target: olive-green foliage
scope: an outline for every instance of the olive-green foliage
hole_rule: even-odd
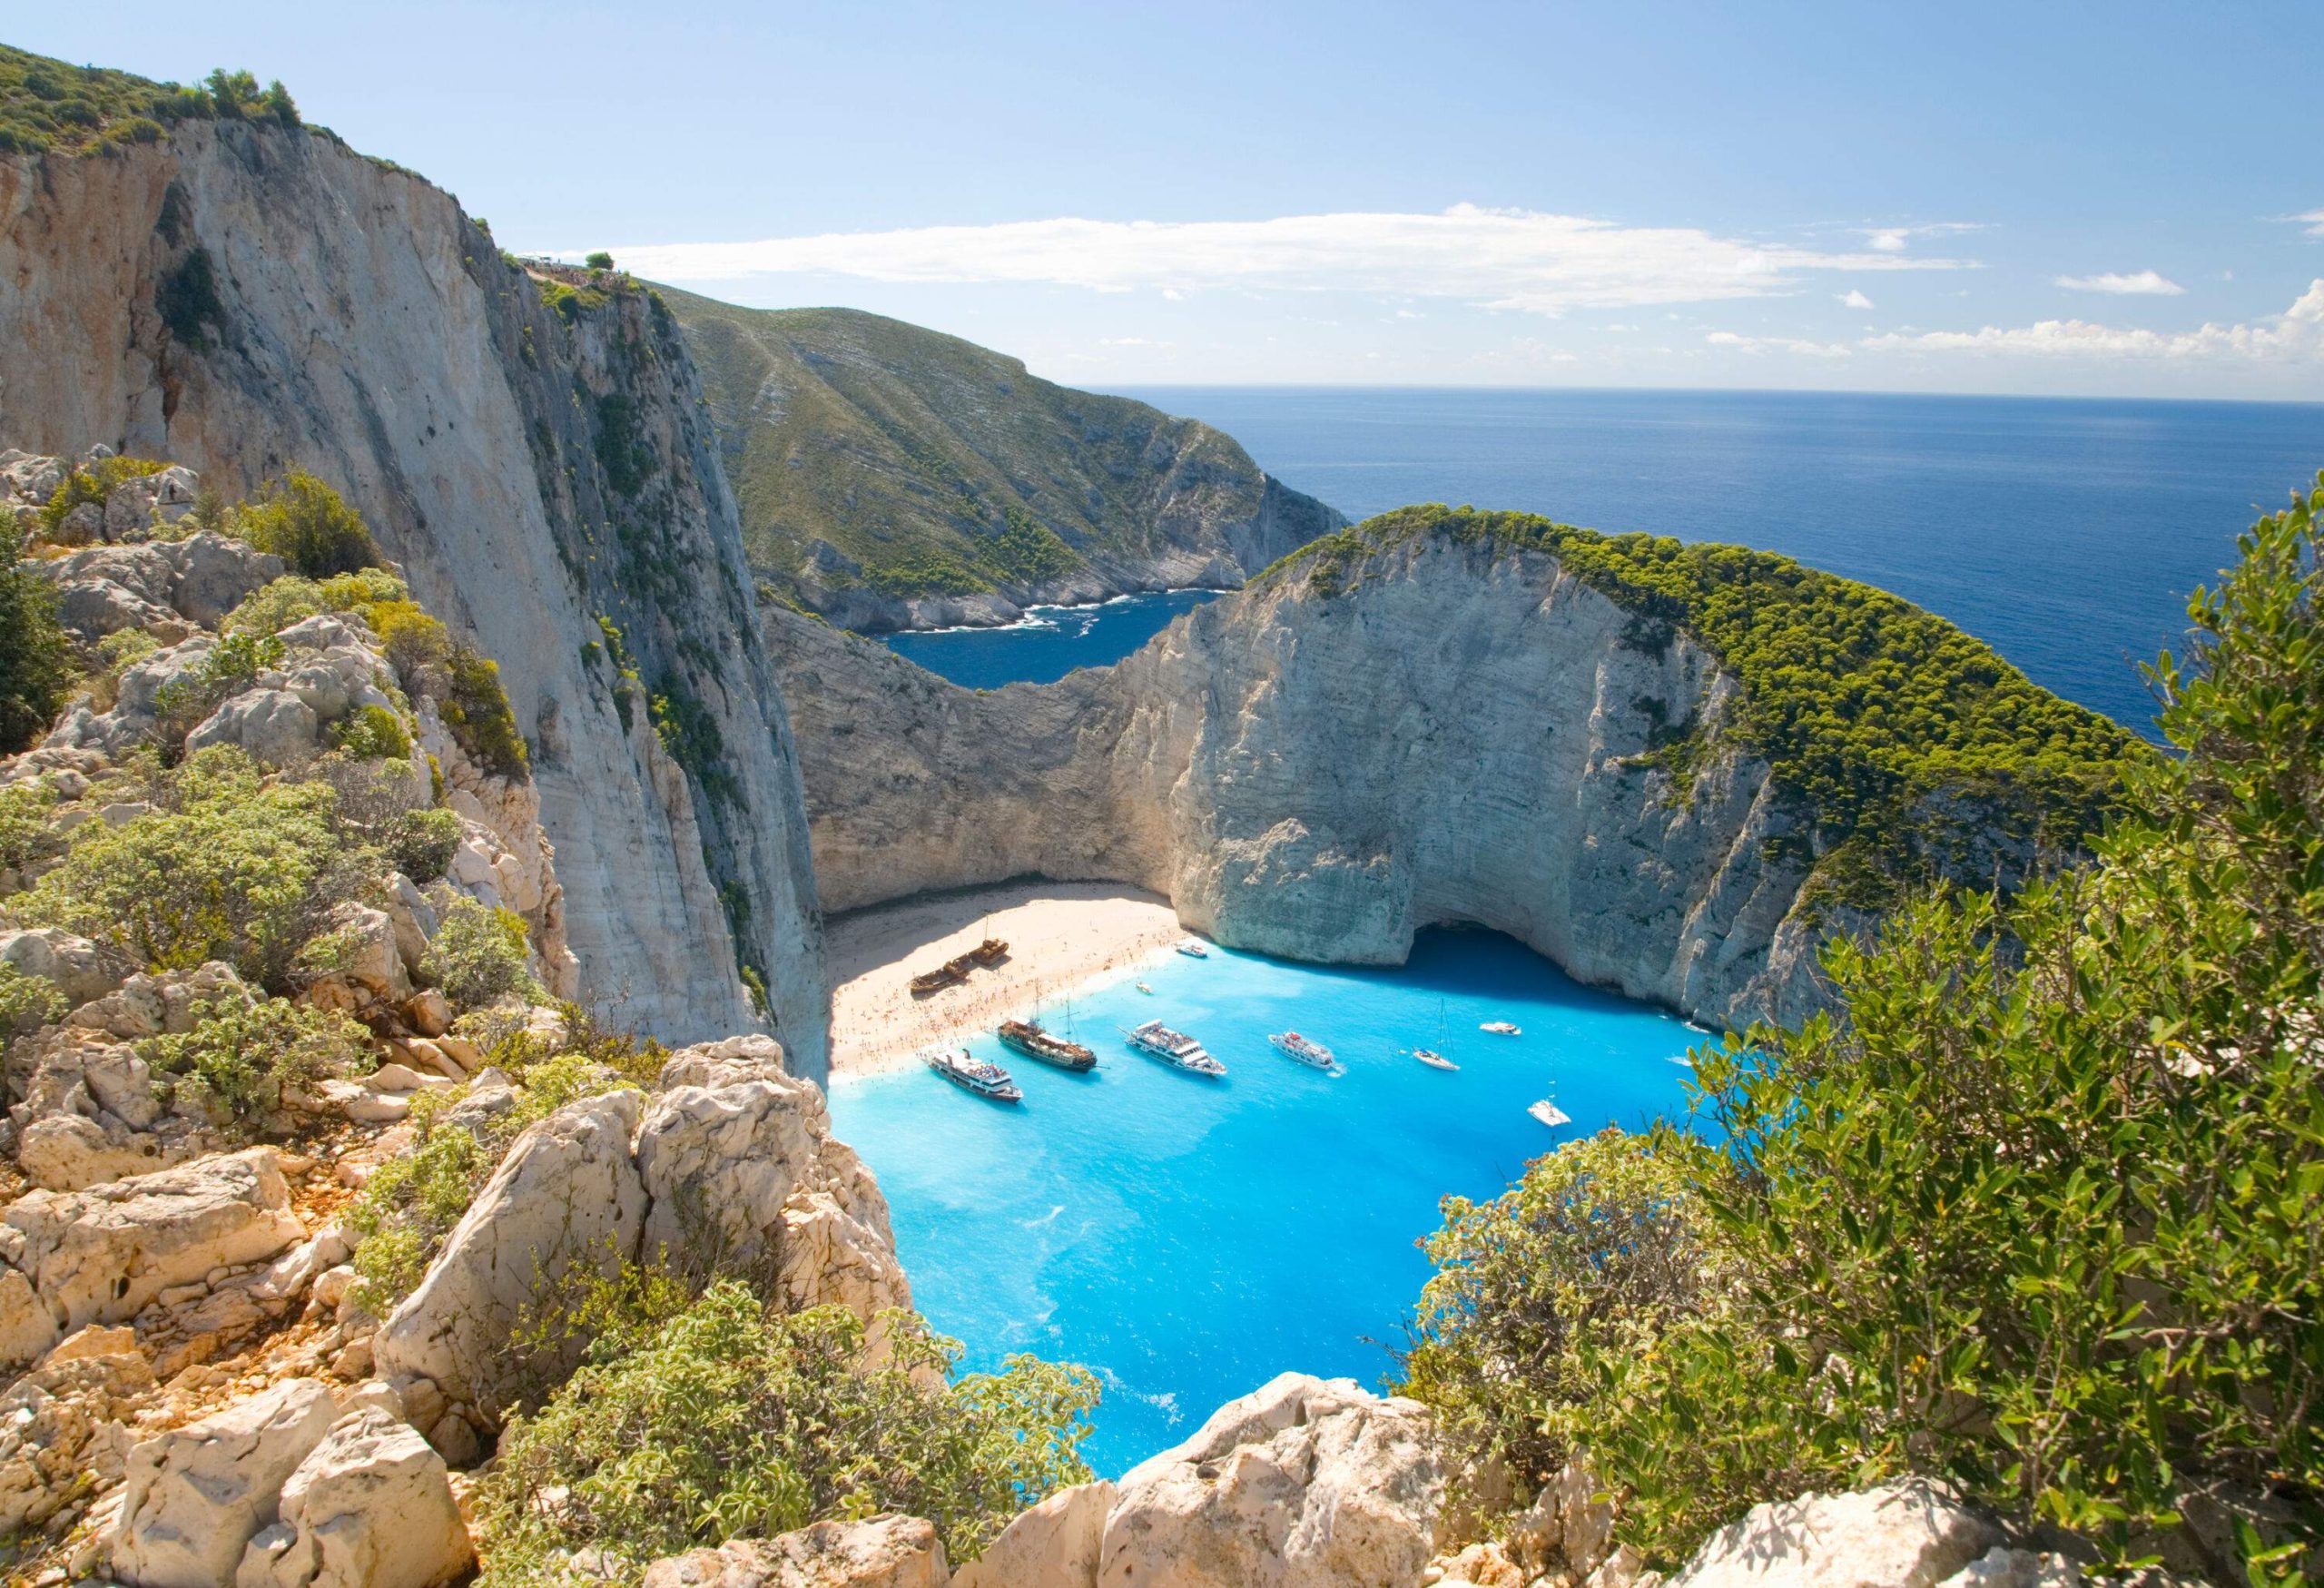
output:
[[[1634,614],[1627,643],[1649,650],[1666,647],[1679,628],[1694,635],[1744,686],[1739,710],[1718,730],[1769,761],[1779,786],[1811,812],[1833,875],[1857,881],[1849,902],[1886,903],[1879,875],[1930,876],[1915,843],[1928,822],[1915,807],[1938,790],[1963,790],[1989,803],[1979,820],[2002,823],[2068,851],[2098,827],[2127,762],[2141,758],[2131,735],[2112,722],[2040,689],[1985,646],[1941,618],[1881,591],[1755,549],[1634,534],[1610,537],[1531,515],[1428,506],[1398,509],[1295,551],[1263,577],[1304,577],[1309,590],[1328,599],[1346,591],[1375,553],[1426,537],[1542,552]]]
[[[362,611],[375,603],[408,601],[409,593],[402,581],[385,569],[374,566],[331,577],[320,582],[320,591],[330,611]]]
[[[714,797],[738,807],[742,802],[741,788],[727,763],[722,732],[717,722],[679,674],[667,675],[649,702],[649,713],[659,740],[667,754]]]
[[[535,284],[544,304],[555,311],[570,325],[584,314],[603,307],[610,299],[609,292],[593,288],[576,288],[551,277],[535,278]]]
[[[50,831],[49,817],[57,799],[54,790],[44,780],[31,780],[0,787],[0,869],[21,871],[38,861],[47,859],[63,851],[63,841]]]
[[[279,577],[250,595],[220,622],[221,634],[247,632],[272,636],[300,621],[335,609],[320,584],[295,573]]]
[[[881,565],[867,566],[861,578],[865,587],[881,595],[905,598],[922,596],[958,596],[990,592],[994,587],[991,581],[958,558],[940,549],[904,554]]]
[[[615,268],[614,257],[607,252],[598,251],[590,252],[586,258],[585,264],[589,270],[610,271]]]
[[[62,544],[65,518],[83,505],[103,508],[115,488],[129,480],[158,472],[167,465],[157,460],[115,456],[73,467],[50,498],[35,513],[39,539]]]
[[[103,637],[96,646],[102,668],[87,681],[93,709],[109,712],[117,702],[119,685],[123,675],[137,663],[161,648],[158,639],[143,629],[123,629]]]
[[[456,1126],[429,1129],[410,1151],[379,1165],[344,1217],[357,1242],[352,1261],[359,1277],[359,1304],[381,1318],[415,1288],[442,1241],[464,1214],[495,1166],[497,1154],[468,1130]]]
[[[318,1080],[355,1073],[366,1053],[366,1031],[346,1016],[276,998],[251,999],[226,993],[199,1006],[189,1031],[150,1039],[139,1047],[155,1076],[169,1078],[178,1091],[200,1098],[218,1122],[249,1131],[263,1128],[282,1108],[286,1090],[311,1089]]]
[[[396,714],[385,706],[372,704],[355,708],[330,725],[328,735],[333,745],[359,758],[403,761],[409,760],[413,744]]]
[[[323,480],[295,468],[284,478],[270,482],[258,499],[243,504],[239,515],[238,532],[256,548],[282,557],[293,572],[315,580],[350,573],[377,564],[380,554],[359,514]]]
[[[1590,1404],[1579,1409],[1602,1480],[1625,1495],[1625,1532],[1665,1561],[1759,1498],[1905,1471],[1934,1472],[2020,1515],[2080,1530],[2117,1559],[2144,1555],[2196,1490],[2244,1523],[2227,1553],[2199,1561],[2210,1581],[2291,1581],[2298,1550],[2324,1544],[2324,578],[2318,567],[2324,480],[2314,496],[2255,527],[2220,587],[2192,601],[2192,653],[2153,668],[2173,755],[2129,763],[2122,819],[2096,843],[2097,863],[2001,902],[1927,897],[1896,912],[1876,944],[1837,943],[1827,961],[1846,1018],[1816,1017],[1796,1033],[1762,1026],[1697,1056],[1698,1081],[1723,1136],[1724,1168],[1690,1183],[1710,1240],[1744,1279],[1647,1348],[1603,1357]],[[2187,1529],[2173,1547],[2205,1549]]]
[[[1457,1474],[1502,1469],[1528,1497],[1598,1432],[1589,1424],[1598,1362],[1647,1349],[1676,1319],[1692,1315],[1723,1283],[1728,1267],[1709,1239],[1693,1186],[1721,1169],[1710,1149],[1692,1136],[1663,1126],[1641,1136],[1610,1130],[1539,1159],[1502,1196],[1479,1204],[1455,1196],[1443,1202],[1444,1227],[1423,1244],[1435,1271],[1423,1289],[1397,1388],[1432,1405]]]
[[[63,860],[10,907],[26,922],[59,926],[121,946],[154,969],[189,969],[213,958],[226,960],[251,980],[281,988],[297,950],[315,930],[331,898],[350,892],[350,872],[377,871],[377,856],[350,845],[336,825],[337,797],[325,784],[267,780],[255,762],[234,746],[206,747],[164,778],[159,792],[166,805],[119,826],[94,821],[76,828]]]
[[[553,1040],[529,1030],[527,1010],[507,1005],[463,1013],[453,1029],[483,1049],[488,1063],[498,1066],[528,1086],[551,1060],[574,1059],[601,1076],[618,1078],[625,1085],[654,1087],[670,1051],[659,1042],[623,1028],[596,1011],[568,1001],[555,1005],[562,1031]]]
[[[61,989],[49,979],[22,972],[13,963],[0,961],[0,1047],[12,1037],[61,1019],[69,1011],[70,1001]]]
[[[23,562],[24,536],[16,525],[0,520],[0,754],[18,753],[47,731],[74,676],[70,639],[57,621],[54,587]]]
[[[536,991],[526,967],[527,929],[521,917],[504,908],[488,908],[465,897],[456,899],[441,915],[439,929],[420,965],[422,976],[462,1010],[484,1007],[510,993]]]
[[[184,739],[226,699],[248,688],[261,671],[280,666],[286,655],[285,643],[273,635],[246,628],[223,635],[195,674],[174,678],[155,693],[156,734],[165,757],[175,758]]]
[[[107,152],[123,143],[153,142],[176,122],[228,116],[298,124],[296,106],[279,81],[261,89],[249,72],[212,72],[204,89],[150,81],[119,71],[78,66],[0,45],[0,153],[54,150],[65,153]]]
[[[1018,1510],[1091,1475],[1077,1452],[1098,1387],[1088,1371],[1014,1356],[1002,1373],[940,1385],[960,1353],[911,1313],[886,1313],[890,1356],[876,1367],[863,1361],[864,1326],[843,1308],[826,1306],[787,1317],[763,1305],[746,1284],[725,1278],[674,1314],[669,1287],[632,1283],[629,1293],[658,1305],[626,1327],[599,1307],[590,1360],[534,1415],[513,1417],[503,1435],[498,1460],[478,1494],[489,1584],[552,1581],[564,1555],[584,1546],[603,1552],[607,1577],[634,1583],[655,1558],[739,1537],[768,1537],[818,1519],[901,1512],[931,1520],[950,1560],[971,1560]]]
[[[416,883],[424,884],[440,879],[447,871],[462,835],[458,814],[441,806],[399,813],[384,824],[379,842],[391,865]]]
[[[443,722],[465,753],[487,773],[512,778],[528,769],[529,755],[493,661],[451,636],[441,622],[399,594],[355,606],[383,641],[386,655],[409,688],[433,701]]]
[[[997,577],[1013,583],[1032,584],[1057,577],[1082,565],[1083,559],[1060,537],[1023,510],[1013,506],[1005,509],[1005,529],[983,547],[981,564]]]

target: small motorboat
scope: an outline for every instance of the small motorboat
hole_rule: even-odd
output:
[[[998,1030],[999,1040],[1011,1050],[1051,1066],[1077,1072],[1086,1072],[1096,1068],[1097,1057],[1090,1049],[1046,1031],[1038,1021],[1012,1020],[1002,1023]]]
[[[1484,1032],[1514,1037],[1521,1034],[1521,1028],[1514,1023],[1504,1021],[1495,1021],[1482,1023],[1479,1029]]]
[[[945,1079],[979,1096],[996,1101],[1013,1103],[1020,1101],[1023,1095],[1006,1070],[995,1064],[975,1059],[966,1049],[937,1050],[922,1053],[922,1062]]]
[[[1268,1040],[1273,1046],[1295,1060],[1310,1067],[1329,1072],[1337,1070],[1334,1056],[1329,1048],[1295,1031],[1272,1034]]]
[[[1544,1099],[1529,1105],[1527,1113],[1548,1128],[1556,1129],[1571,1123],[1570,1117],[1551,1101]]]
[[[1139,981],[1135,983],[1136,990],[1140,993],[1147,995],[1153,995],[1154,991],[1149,984],[1143,981]]]
[[[1459,1067],[1441,1053],[1428,1049],[1412,1050],[1412,1056],[1420,1062],[1431,1068],[1445,1071],[1457,1071]]]
[[[1131,1046],[1174,1067],[1192,1072],[1216,1078],[1226,1076],[1226,1066],[1211,1055],[1193,1037],[1169,1029],[1159,1021],[1148,1021],[1125,1032]]]
[[[1209,952],[1208,948],[1197,939],[1187,937],[1175,945],[1177,953],[1198,959],[1207,959]]]

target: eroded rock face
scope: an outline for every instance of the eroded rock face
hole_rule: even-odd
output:
[[[2001,1530],[1939,1484],[1909,1479],[1854,1493],[1808,1495],[1754,1506],[1743,1518],[1714,1534],[1669,1583],[1669,1588],[1933,1588],[2004,1544]]]
[[[646,1194],[629,1146],[641,1112],[635,1093],[615,1092],[571,1103],[523,1132],[452,1233],[420,1284],[389,1316],[371,1342],[375,1363],[382,1378],[432,1380],[452,1401],[490,1415],[502,1406],[524,1370],[561,1378],[558,1363],[515,1361],[506,1345],[528,1309],[573,1264],[587,1261],[607,1270],[636,1251],[646,1209]]]
[[[954,1588],[1093,1588],[1100,1567],[1106,1520],[1118,1494],[1114,1484],[1102,1480],[1062,1490],[1017,1515],[976,1561],[963,1564],[953,1577]]]
[[[235,1588],[431,1588],[458,1577],[474,1563],[474,1553],[452,1493],[446,1462],[417,1432],[388,1410],[370,1406],[341,1416],[290,1475],[281,1489],[278,1521],[250,1540],[234,1580]]]
[[[1098,1583],[1110,1588],[1323,1588],[1346,1584],[1414,1584],[1433,1553],[1433,1532],[1444,1489],[1427,1412],[1414,1401],[1373,1396],[1353,1382],[1285,1374],[1255,1393],[1221,1407],[1192,1438],[1126,1474],[1105,1526]]]
[[[1515,935],[1578,978],[1730,1026],[1763,1012],[1793,1021],[1822,1002],[1798,900],[1807,868],[1772,844],[1794,822],[1760,762],[1734,754],[1711,758],[1682,790],[1644,758],[1672,725],[1731,711],[1738,686],[1682,634],[1658,649],[1631,642],[1634,616],[1541,554],[1423,539],[1377,555],[1353,592],[1326,598],[1285,577],[1196,610],[1117,667],[980,695],[947,685],[879,647],[770,607],[764,617],[800,735],[818,883],[826,910],[1025,874],[1130,882],[1168,896],[1185,922],[1234,946],[1325,962],[1402,962],[1416,930],[1437,922],[1472,922]]]
[[[113,1563],[117,1574],[136,1588],[231,1588],[250,1539],[277,1520],[279,1500],[285,1482],[329,1433],[339,1414],[328,1388],[314,1379],[292,1379],[135,1446],[128,1458],[123,1518]]]
[[[923,1519],[890,1515],[858,1523],[822,1522],[769,1540],[734,1540],[715,1550],[702,1550],[655,1563],[645,1574],[645,1588],[945,1588],[950,1579],[941,1546],[931,1524]]]

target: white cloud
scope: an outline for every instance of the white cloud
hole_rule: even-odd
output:
[[[1727,331],[1713,331],[1706,335],[1705,341],[1711,346],[1754,355],[1773,350],[1816,358],[1846,358],[1852,356],[1853,349],[1846,343],[1816,341],[1787,337],[1755,337]]]
[[[1912,239],[1952,235],[1982,229],[1983,222],[1935,222],[1916,225],[1861,229],[1859,234],[1865,237],[1869,247],[1884,254],[1898,254],[1906,251]]]
[[[1844,306],[1852,310],[1869,311],[1875,308],[1873,301],[1859,290],[1852,289],[1838,296],[1838,301]]]
[[[2288,217],[2294,222],[2302,224],[2306,236],[2324,238],[2324,209],[2318,209]]]
[[[1489,307],[1556,315],[1573,308],[1607,308],[1760,297],[1797,291],[1806,271],[1962,269],[1965,261],[1876,252],[1827,252],[1715,235],[1695,228],[1629,226],[1595,219],[1461,204],[1440,213],[1347,212],[1245,222],[1123,222],[1073,218],[709,243],[631,244],[615,250],[626,268],[647,278],[681,282],[730,281],[758,275],[818,272],[892,282],[1047,283],[1106,291],[1212,289],[1361,291],[1461,300]]]
[[[2119,295],[2182,296],[2187,289],[2149,268],[2134,273],[2112,272],[2083,276],[2057,276],[2053,284],[2064,289]]]
[[[2324,360],[2324,278],[2319,278],[2283,315],[2255,323],[2221,326],[2209,322],[2190,332],[2162,332],[2141,328],[2113,327],[2076,319],[2043,321],[2029,326],[2011,328],[1987,326],[1977,330],[1894,333],[1863,339],[1858,345],[1867,350],[1960,352],[2053,357],[2184,360],[2240,359],[2264,360]]]

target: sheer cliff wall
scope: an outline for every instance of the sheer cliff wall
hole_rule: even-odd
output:
[[[320,474],[359,506],[421,599],[498,660],[533,764],[585,982],[624,1000],[619,1018],[676,1043],[760,1024],[743,969],[764,977],[775,1029],[804,1072],[820,1075],[827,1038],[820,932],[791,729],[758,628],[735,514],[695,378],[674,321],[638,290],[544,293],[442,190],[310,130],[223,122],[182,123],[166,139],[99,156],[0,156],[0,434],[39,450],[76,453],[94,445],[186,460],[212,481],[249,488],[291,465]]]

